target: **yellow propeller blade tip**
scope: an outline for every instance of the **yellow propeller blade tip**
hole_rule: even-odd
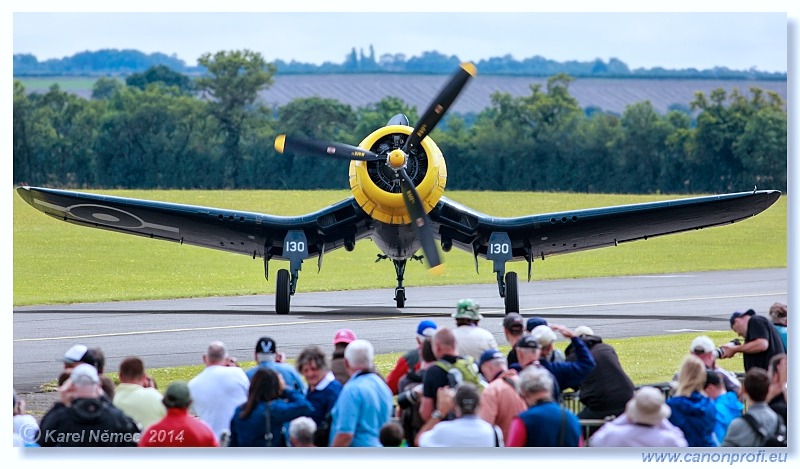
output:
[[[279,153],[283,154],[284,150],[285,141],[286,135],[282,134],[277,136],[274,143],[274,147]]]
[[[429,270],[433,275],[438,276],[443,274],[445,269],[444,264],[440,264],[438,265],[430,268]]]
[[[474,78],[477,74],[477,69],[475,65],[473,63],[469,62],[465,62],[461,64],[461,68],[471,75]]]

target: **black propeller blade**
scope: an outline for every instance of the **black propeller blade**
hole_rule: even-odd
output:
[[[413,149],[418,147],[421,142],[435,127],[447,111],[470,78],[476,75],[477,71],[474,64],[467,62],[461,64],[459,70],[456,72],[427,109],[418,122],[412,133],[406,141],[403,150],[407,155]]]
[[[326,156],[349,160],[374,161],[385,160],[385,158],[368,150],[358,147],[341,143],[323,141],[298,137],[290,137],[283,134],[276,137],[275,142],[275,149],[280,153],[306,154],[312,156]]]
[[[405,169],[401,169],[400,172],[401,177],[400,184],[402,195],[411,220],[411,223],[415,228],[428,264],[429,268],[438,274],[443,267],[440,255],[434,239],[434,234],[421,199]]]
[[[476,67],[471,63],[463,63],[430,105],[422,116],[401,150],[406,155],[421,144],[422,140],[433,130],[453,103],[470,78],[476,75]],[[401,177],[400,183],[403,198],[429,266],[433,270],[440,272],[442,267],[442,261],[436,245],[433,231],[421,200],[410,178],[403,167],[399,170]]]

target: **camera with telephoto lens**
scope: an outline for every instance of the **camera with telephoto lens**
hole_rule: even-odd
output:
[[[737,346],[741,344],[741,341],[737,338],[724,345],[719,347],[714,350],[714,355],[716,359],[719,359],[723,354],[724,356],[724,351],[722,347],[727,346]]]
[[[419,402],[419,394],[417,390],[417,385],[415,387],[402,392],[397,395],[397,404],[401,409],[405,409],[411,407]]]

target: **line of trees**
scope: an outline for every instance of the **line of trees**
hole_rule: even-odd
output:
[[[562,73],[575,77],[658,78],[786,80],[786,73],[761,71],[756,69],[734,70],[724,67],[699,70],[694,68],[682,69],[666,69],[662,67],[631,69],[619,59],[580,61],[575,60],[559,62],[538,55],[518,60],[509,55],[480,60],[476,64],[482,75],[551,76]],[[202,64],[191,67],[176,56],[157,53],[146,54],[138,50],[101,49],[103,50],[81,52],[69,57],[39,61],[33,54],[14,54],[13,59],[14,76],[55,75],[126,75],[132,73],[140,73],[151,67],[163,65],[178,72],[193,75],[203,74],[207,71]],[[377,56],[371,45],[368,50],[352,48],[341,63],[327,61],[320,64],[278,60],[274,63],[281,74],[317,74],[396,73],[448,74],[463,60],[456,56],[443,54],[437,51],[426,51],[417,56],[408,57],[401,53],[394,54],[386,53]]]
[[[198,60],[209,72],[195,80],[162,66],[129,76],[124,84],[112,78],[98,78],[90,100],[79,97],[53,86],[47,93],[27,93],[20,81],[14,83],[13,133],[13,175],[14,183],[76,188],[197,188],[300,189],[348,187],[346,162],[280,155],[272,148],[275,135],[286,133],[355,144],[400,111],[415,122],[419,111],[393,96],[357,110],[338,101],[313,97],[295,100],[277,110],[258,103],[258,91],[270,85],[277,69],[258,53],[246,50],[206,54]],[[750,190],[754,187],[786,190],[787,136],[787,113],[780,95],[754,88],[747,92],[716,90],[707,95],[699,92],[690,104],[691,113],[675,110],[660,115],[648,101],[630,104],[622,115],[583,109],[569,93],[570,76],[560,74],[550,77],[546,86],[532,85],[530,96],[516,97],[500,92],[493,95],[491,106],[473,117],[453,115],[431,134],[448,160],[449,189],[653,193],[699,193]]]

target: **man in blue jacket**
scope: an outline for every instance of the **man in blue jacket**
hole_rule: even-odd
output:
[[[579,337],[570,329],[562,325],[552,324],[549,326],[539,326],[531,332],[531,336],[535,338],[540,337],[551,346],[552,342],[551,337],[556,332],[560,333],[566,338],[571,340],[571,346],[575,354],[575,361],[563,362],[554,362],[542,359],[539,360],[541,366],[549,371],[556,378],[558,386],[562,391],[567,388],[577,389],[581,383],[595,367],[596,363],[589,349],[583,340]],[[541,340],[540,347],[544,349]],[[535,333],[541,331],[541,334]],[[547,334],[548,331],[553,334]],[[542,329],[547,328],[547,331]]]

